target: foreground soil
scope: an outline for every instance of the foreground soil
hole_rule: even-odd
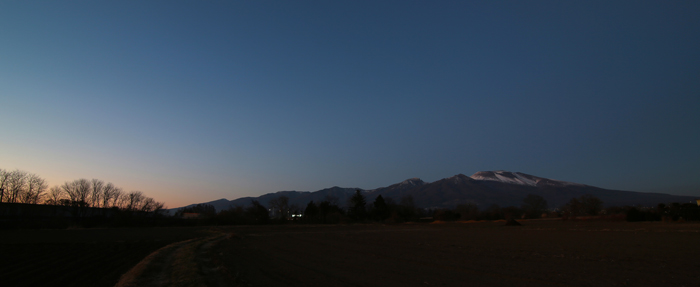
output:
[[[522,221],[522,226],[505,226],[505,222],[467,222],[463,223],[383,225],[379,224],[243,226],[207,228],[163,228],[0,231],[0,286],[116,286],[156,286],[537,286],[698,286],[700,281],[700,223],[563,222],[559,220]]]
[[[321,226],[276,226],[231,228],[226,230],[236,235],[218,242],[214,260],[221,260],[221,270],[228,272],[229,284],[240,286],[698,286],[700,279],[700,224],[581,222],[543,221],[524,221],[522,226],[504,226],[504,222],[429,224]]]
[[[0,286],[114,286],[123,274],[129,270],[151,253],[169,244],[195,238],[210,236],[211,232],[204,228],[135,228],[44,230],[0,230]]]

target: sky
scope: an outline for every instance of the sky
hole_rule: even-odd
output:
[[[23,170],[44,177],[51,186],[81,178],[98,178],[129,191],[138,190],[171,208],[223,198],[232,199],[285,190],[314,191],[334,186],[374,189],[415,177],[430,182],[455,175],[490,170],[507,170],[612,189],[700,196],[700,1],[0,1],[0,169]]]

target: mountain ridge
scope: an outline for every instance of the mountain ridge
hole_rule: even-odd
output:
[[[288,196],[290,205],[295,204],[303,209],[311,200],[317,203],[326,200],[332,200],[341,207],[345,207],[349,198],[358,190],[363,192],[369,205],[378,196],[397,202],[407,196],[411,196],[418,208],[453,208],[457,205],[469,203],[477,205],[482,210],[494,204],[501,206],[520,206],[524,198],[529,194],[539,195],[546,199],[550,207],[560,207],[573,198],[586,194],[590,194],[601,199],[605,206],[637,205],[654,206],[659,203],[695,201],[696,197],[656,193],[649,193],[606,189],[588,185],[563,181],[541,177],[519,172],[497,170],[495,171],[479,171],[470,176],[459,174],[428,183],[416,177],[384,187],[367,190],[356,188],[331,187],[312,192],[308,191],[281,191],[262,195],[258,197],[245,197],[232,200],[223,199],[202,203],[213,205],[218,212],[235,206],[248,206],[254,199],[268,207],[270,200],[281,196]],[[183,207],[170,209],[170,214]]]

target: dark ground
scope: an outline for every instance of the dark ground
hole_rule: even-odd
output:
[[[523,226],[504,226],[505,222],[382,225],[378,224],[242,226],[211,228],[158,228],[47,230],[0,230],[0,286],[113,286],[121,275],[153,251],[170,243],[197,237],[225,238],[215,241],[196,255],[202,276],[216,276],[215,280],[204,280],[209,286],[700,286],[700,223],[626,222],[563,222],[559,220],[522,221]]]
[[[540,220],[523,222],[523,226],[504,226],[504,222],[395,225],[305,226],[248,227],[230,228],[241,238],[220,242],[219,251],[226,267],[237,272],[236,283],[243,286],[700,286],[700,224],[637,223],[617,222],[569,222]]]
[[[41,230],[0,230],[0,286],[114,286],[121,276],[150,253],[168,244],[196,237],[208,235],[202,228],[125,228],[103,229]]]

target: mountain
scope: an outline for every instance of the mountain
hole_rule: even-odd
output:
[[[459,204],[470,203],[475,204],[483,210],[493,204],[501,206],[522,206],[522,200],[529,194],[539,195],[546,199],[550,207],[561,207],[573,198],[588,194],[601,198],[605,206],[617,206],[632,205],[655,206],[659,203],[682,202],[694,201],[696,197],[688,196],[680,196],[658,193],[646,193],[605,189],[578,183],[573,183],[540,177],[518,172],[498,171],[482,171],[469,176],[461,174],[424,185],[405,193],[404,196],[411,195],[419,207],[451,208]]]
[[[605,206],[617,206],[632,205],[655,206],[659,203],[684,202],[695,201],[696,197],[671,195],[660,193],[646,193],[605,189],[578,183],[573,183],[540,177],[518,172],[500,171],[480,171],[470,176],[460,174],[430,183],[425,182],[418,178],[413,178],[385,187],[368,190],[353,188],[332,187],[313,192],[303,191],[282,191],[263,195],[259,197],[246,197],[230,201],[223,199],[205,203],[213,205],[219,211],[235,206],[248,206],[254,199],[267,206],[271,200],[280,196],[288,196],[290,205],[295,204],[303,209],[311,200],[317,203],[326,200],[332,200],[341,207],[347,206],[348,200],[357,190],[361,190],[370,205],[379,194],[384,198],[399,203],[401,199],[410,196],[417,207],[428,208],[453,208],[458,205],[468,203],[475,204],[482,210],[494,204],[501,206],[520,206],[524,198],[529,194],[539,195],[546,199],[550,207],[561,207],[573,198],[588,194],[601,198]],[[180,208],[170,209],[171,213]]]
[[[364,190],[357,188],[344,188],[335,186],[330,188],[323,189],[315,192],[301,191],[281,191],[274,193],[270,193],[257,197],[245,197],[232,200],[220,199],[215,201],[200,203],[201,204],[209,204],[214,206],[218,212],[224,210],[237,206],[250,206],[253,200],[257,201],[264,206],[269,207],[269,202],[273,199],[283,196],[288,197],[290,206],[295,204],[303,209],[311,200],[317,203],[328,200],[342,207],[346,207],[348,200],[358,189],[366,193]],[[195,206],[197,204],[191,204],[186,206],[167,210],[169,214],[174,214],[178,209]]]
[[[384,198],[389,198],[398,200],[405,196],[412,190],[420,187],[427,184],[419,178],[412,178],[403,181],[399,183],[394,184],[387,187],[378,188],[373,190],[368,191],[366,196],[367,202],[373,202],[380,194]]]
[[[538,177],[518,172],[498,171],[481,171],[472,175],[471,178],[476,180],[493,181],[504,183],[509,183],[518,185],[539,186],[557,186],[561,187],[568,186],[585,186],[581,184],[561,181]]]

